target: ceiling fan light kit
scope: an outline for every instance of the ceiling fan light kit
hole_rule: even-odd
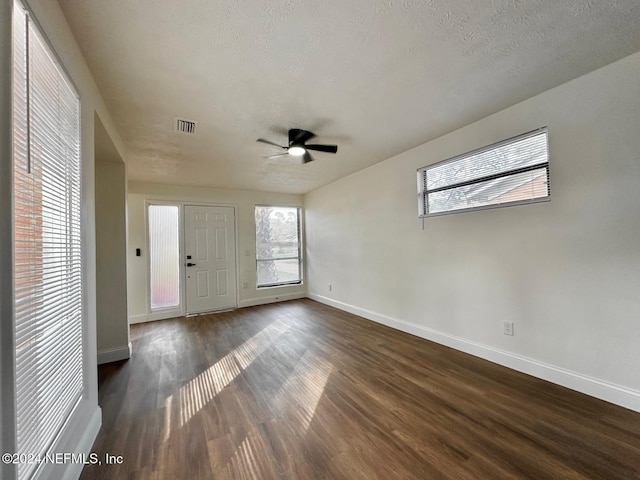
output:
[[[304,148],[300,146],[293,146],[289,147],[288,152],[291,155],[298,156],[302,156],[306,152],[305,148]]]
[[[269,159],[278,158],[286,155],[290,155],[302,158],[302,163],[307,163],[315,159],[309,154],[309,150],[336,154],[338,147],[335,145],[323,145],[319,144],[313,145],[307,145],[305,142],[316,136],[314,133],[301,129],[290,129],[288,133],[288,146],[283,146],[262,138],[257,139],[257,142],[264,143],[284,149],[284,153],[264,157]]]

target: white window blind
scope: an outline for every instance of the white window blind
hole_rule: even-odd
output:
[[[300,234],[300,209],[296,207],[256,206],[255,211],[256,233],[257,287],[266,287],[301,283],[302,279],[301,247]]]
[[[418,176],[419,216],[432,216],[448,213],[544,201],[549,199],[549,167],[547,129],[543,128],[419,169]]]
[[[173,307],[178,306],[180,302],[179,239],[179,207],[175,205],[149,205],[148,210],[149,243],[150,259],[150,290],[151,310]]]
[[[83,394],[83,342],[81,221],[80,214],[81,172],[80,155],[80,104],[78,95],[22,5],[17,0],[14,4],[14,79],[14,227],[14,248],[17,435],[18,453],[45,454],[49,449]],[[25,480],[33,475],[38,465],[24,462],[18,466],[18,477]]]

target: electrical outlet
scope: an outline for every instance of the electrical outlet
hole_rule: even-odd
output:
[[[331,291],[332,291],[332,285],[330,282],[328,285],[328,290]]]
[[[248,287],[248,282],[242,282],[242,287],[243,289],[247,289]]]
[[[514,336],[514,326],[513,322],[509,322],[505,321],[504,324],[504,334],[510,336]]]

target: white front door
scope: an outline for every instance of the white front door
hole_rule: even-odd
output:
[[[185,210],[185,238],[186,308],[187,314],[200,313],[237,307],[236,290],[236,264],[234,207],[192,206],[186,205]]]

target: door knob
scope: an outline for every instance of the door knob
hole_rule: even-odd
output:
[[[196,264],[194,263],[190,263],[190,262],[185,265],[188,267],[196,266]]]

